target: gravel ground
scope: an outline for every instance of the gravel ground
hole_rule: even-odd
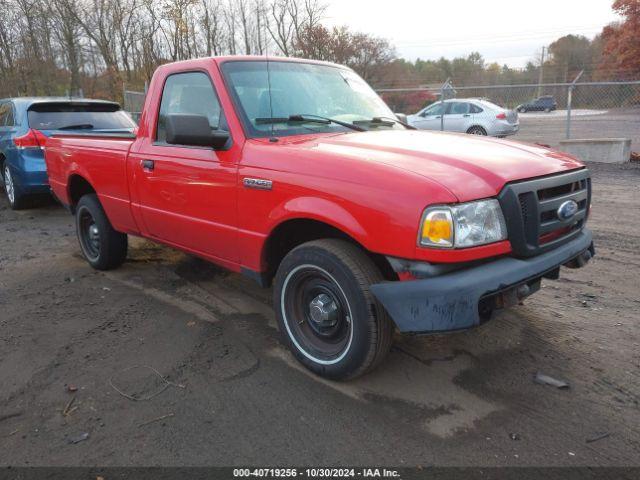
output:
[[[187,255],[137,239],[131,242],[130,260],[119,270],[107,273],[93,272],[79,255],[70,215],[55,205],[17,213],[9,210],[3,197],[0,206],[0,465],[336,465],[354,464],[502,466],[640,465],[640,229],[640,166],[593,166],[595,195],[591,225],[597,244],[597,256],[586,269],[564,270],[560,281],[545,281],[543,289],[520,306],[500,314],[489,323],[472,331],[444,336],[398,338],[387,361],[379,370],[357,381],[342,384],[323,381],[302,370],[279,344],[268,292],[235,274],[230,274]],[[568,381],[571,388],[562,390],[532,382],[537,371]],[[151,398],[137,402],[126,397]]]

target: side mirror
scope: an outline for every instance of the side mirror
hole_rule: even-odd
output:
[[[230,137],[228,132],[221,130],[212,130],[207,117],[203,115],[181,114],[175,114],[166,116],[166,143],[177,145],[212,147],[215,149],[221,149],[226,146]]]
[[[396,118],[401,122],[406,123],[408,123],[407,115],[402,113],[395,113]]]

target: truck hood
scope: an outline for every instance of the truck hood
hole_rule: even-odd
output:
[[[305,146],[320,152],[401,169],[436,181],[450,191],[460,202],[489,197],[497,195],[506,183],[577,169],[584,166],[574,157],[539,146],[492,138],[461,134],[404,130],[375,131],[303,139]]]

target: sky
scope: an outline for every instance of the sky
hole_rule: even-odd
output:
[[[426,59],[450,58],[467,55],[473,51],[481,52],[486,61],[518,67],[523,67],[536,56],[540,57],[541,49],[559,37],[568,34],[580,34],[591,38],[601,31],[603,26],[619,19],[611,10],[612,0],[439,0],[325,0],[328,6],[325,23],[330,26],[348,25],[351,29],[386,38],[395,46],[398,55],[412,61],[417,58]]]

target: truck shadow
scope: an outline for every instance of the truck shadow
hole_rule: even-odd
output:
[[[199,259],[141,240],[135,240],[131,253],[132,259],[142,262],[161,263],[155,266],[170,273],[161,275],[151,274],[156,280],[156,288],[168,295],[185,299],[199,307],[188,306],[193,312],[202,307],[210,311],[224,329],[234,330],[233,338],[245,343],[265,362],[274,361],[282,367],[294,371],[294,378],[301,375],[353,400],[408,415],[412,415],[425,431],[440,438],[450,438],[457,434],[472,430],[482,421],[493,414],[510,408],[510,401],[520,402],[519,394],[511,395],[490,386],[497,379],[500,384],[514,384],[523,379],[529,387],[532,383],[530,374],[537,368],[529,364],[537,354],[528,353],[528,344],[542,356],[547,356],[551,346],[528,320],[526,306],[499,313],[493,320],[474,330],[447,335],[417,336],[396,336],[390,356],[374,372],[349,382],[332,382],[314,375],[301,366],[281,343],[271,304],[272,289],[263,289],[247,278],[226,271]],[[135,267],[145,278],[149,279],[148,265]],[[195,320],[205,315],[194,315]]]

